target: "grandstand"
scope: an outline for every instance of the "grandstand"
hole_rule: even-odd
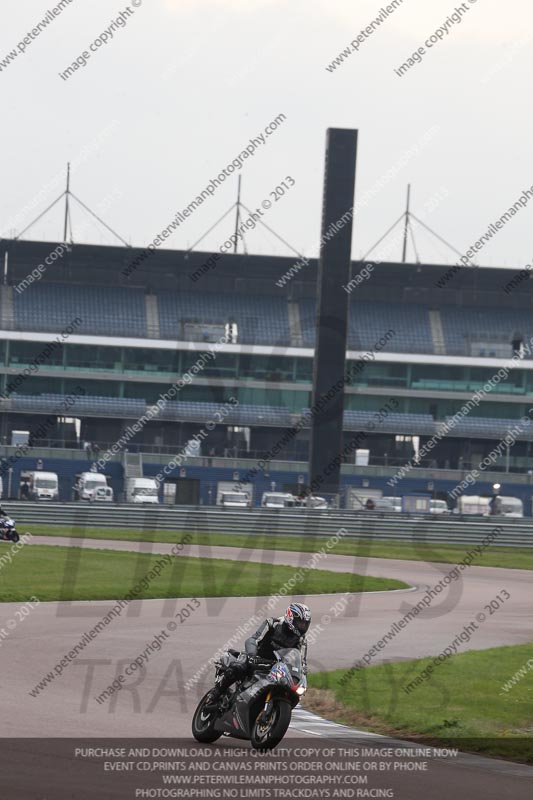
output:
[[[293,259],[225,254],[208,274],[193,282],[189,277],[211,254],[157,251],[126,278],[124,269],[140,252],[129,248],[78,245],[23,290],[17,289],[55,246],[49,243],[3,240],[4,280],[0,294],[1,440],[4,457],[12,452],[13,431],[33,431],[44,414],[55,419],[43,438],[14,463],[10,491],[15,496],[21,469],[32,469],[38,457],[61,472],[65,488],[86,463],[81,443],[96,441],[102,450],[116,442],[126,426],[146,415],[163,395],[217,341],[216,353],[176,395],[155,412],[128,445],[130,451],[143,453],[145,474],[154,474],[233,396],[239,402],[202,442],[202,459],[190,458],[168,478],[179,484],[192,483],[176,496],[209,502],[219,481],[236,480],[272,449],[311,405],[317,266],[313,260],[281,289],[276,282],[293,265]],[[371,277],[350,293],[347,372],[353,376],[346,386],[344,425],[346,445],[359,433],[366,430],[364,448],[369,450],[369,466],[355,468],[353,452],[343,472],[344,487],[362,484],[386,488],[386,479],[438,431],[490,377],[520,352],[521,362],[432,450],[431,459],[422,459],[405,483],[410,491],[427,491],[430,483],[442,497],[464,469],[486,455],[524,416],[532,417],[533,363],[528,345],[533,336],[532,292],[527,281],[501,300],[510,272],[502,269],[461,269],[444,288],[437,287],[446,265],[376,264]],[[288,444],[278,449],[257,480],[258,492],[275,486],[292,491],[306,483],[310,426],[306,422]],[[500,481],[531,506],[528,475],[533,426],[518,432],[515,443],[496,465]],[[121,494],[123,452],[117,453],[108,465],[116,493]],[[66,418],[60,414],[62,402],[77,387],[84,389]],[[395,411],[379,412],[390,398],[395,398]],[[64,333],[72,319],[80,320],[72,332]],[[43,359],[48,343],[62,339]],[[364,265],[353,262],[353,275]]]

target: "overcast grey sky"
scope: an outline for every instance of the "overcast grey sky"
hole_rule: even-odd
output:
[[[23,40],[59,0],[2,0],[0,34],[2,121],[0,232],[4,237],[19,231],[63,190],[66,161],[76,162],[71,189],[135,247],[147,245],[276,115],[286,114],[286,121],[242,164],[243,201],[255,209],[287,175],[296,182],[264,215],[264,221],[306,256],[316,256],[319,236],[325,135],[328,126],[360,129],[356,198],[368,198],[354,220],[353,257],[360,257],[402,213],[407,182],[413,185],[412,209],[462,253],[533,184],[533,163],[530,86],[533,62],[533,7],[530,0],[468,0],[463,4],[449,0],[404,0],[334,71],[325,69],[388,5],[384,0],[130,0],[129,12],[122,0],[74,0],[33,39]],[[533,199],[485,247],[478,263],[519,268],[533,259],[531,231]],[[236,199],[237,171],[165,242],[165,247],[178,249],[190,247]],[[125,24],[65,81],[59,76],[124,12]],[[113,243],[113,239],[73,208],[74,241]],[[290,254],[283,245],[259,228],[246,235],[249,253]],[[57,208],[24,238],[59,240],[62,235],[62,209]],[[453,263],[455,257],[423,232],[416,237],[421,260]],[[216,249],[232,233],[233,221],[229,217],[202,244],[201,249]],[[424,56],[400,77],[394,72],[422,45]],[[442,39],[428,49],[423,43],[443,25]],[[445,22],[462,5],[461,23]],[[413,147],[430,131],[429,141],[413,155]],[[392,261],[400,252],[400,244],[389,253]]]

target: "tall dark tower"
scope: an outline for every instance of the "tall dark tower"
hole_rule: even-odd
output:
[[[318,274],[317,330],[314,369],[309,476],[311,489],[316,492],[338,494],[340,477],[340,454],[342,447],[345,360],[346,354],[349,294],[342,288],[350,279],[352,224],[358,131],[343,129],[328,129],[327,134],[321,244]]]

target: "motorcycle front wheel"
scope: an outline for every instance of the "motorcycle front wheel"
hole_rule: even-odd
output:
[[[15,532],[11,534],[10,538],[12,542],[17,543],[20,539],[20,535],[16,532]]]
[[[284,700],[275,701],[271,712],[267,719],[263,719],[263,710],[258,716],[252,728],[251,741],[253,747],[260,750],[268,750],[273,748],[279,744],[288,729],[291,719],[291,714],[292,710],[290,704]]]
[[[204,743],[211,743],[217,740],[222,734],[214,730],[214,725],[216,721],[217,717],[216,711],[205,711],[204,708],[209,693],[206,693],[198,705],[194,714],[192,722],[192,734],[197,741]]]

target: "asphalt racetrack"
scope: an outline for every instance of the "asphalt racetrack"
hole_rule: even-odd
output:
[[[77,658],[36,693],[34,688],[115,604],[111,601],[39,604],[1,643],[3,674],[0,725],[2,737],[135,737],[190,738],[191,717],[198,699],[212,683],[213,668],[205,669],[196,685],[186,684],[214,653],[234,635],[236,629],[261,609],[269,598],[201,598],[189,617],[171,631],[167,627],[191,601],[189,597],[180,599],[133,601],[94,638]],[[310,672],[349,667],[369,650],[376,641],[452,569],[454,565],[330,555],[317,566],[322,569],[393,578],[405,581],[412,589],[352,595],[293,596],[311,605],[314,628],[321,627],[309,653]],[[524,570],[470,567],[434,599],[430,606],[397,635],[371,663],[436,655],[503,589],[512,596],[499,612],[487,618],[476,633],[474,649],[530,642],[533,611],[532,572]],[[430,795],[434,798],[455,796],[493,798],[509,795],[515,798],[531,797],[533,769],[467,755],[452,768],[443,761],[432,766]],[[301,567],[313,554],[188,545],[187,555],[269,562]],[[288,737],[305,737],[312,741],[325,736],[354,736],[352,731],[297,710]],[[35,544],[80,546],[94,548],[169,553],[173,545],[160,543],[145,545],[130,542],[34,537]],[[100,702],[95,699],[160,635],[161,649],[151,652],[147,666],[137,670],[113,696]],[[0,608],[0,627],[4,629],[22,603],[5,603]],[[409,776],[405,776],[404,797],[417,797],[422,785],[417,775],[416,794],[408,794]],[[19,762],[19,745],[12,744],[13,765]],[[281,599],[272,614],[281,614],[286,604]],[[245,634],[235,646],[242,646]]]

